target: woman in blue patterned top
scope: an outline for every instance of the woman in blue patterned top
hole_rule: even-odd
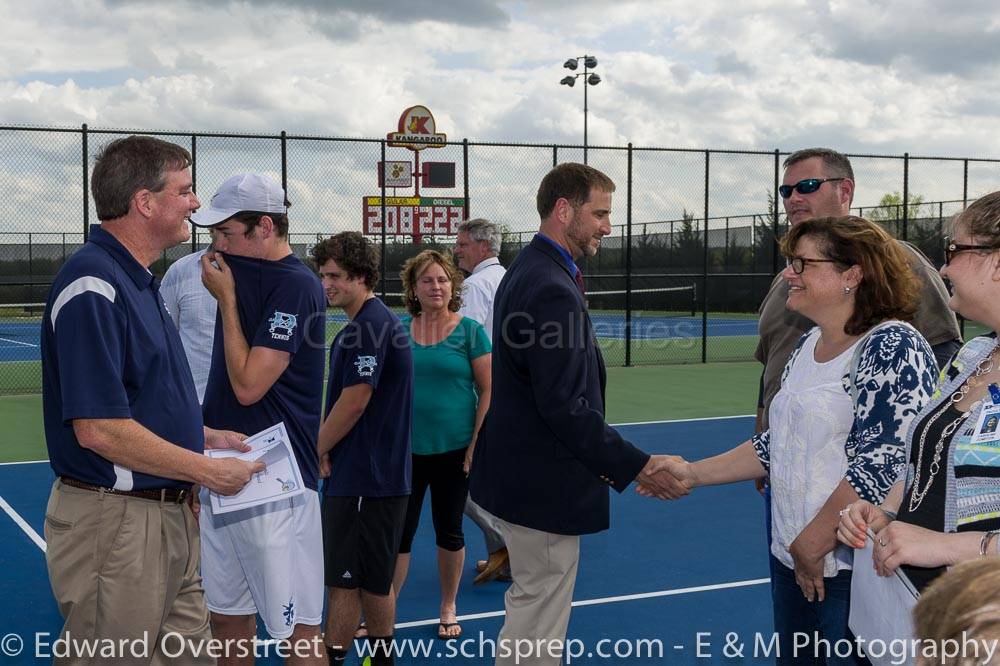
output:
[[[951,565],[978,557],[997,556],[1000,511],[1000,438],[990,439],[985,422],[982,436],[971,441],[984,407],[993,403],[988,386],[1000,382],[1000,365],[996,331],[1000,325],[1000,192],[994,192],[975,201],[953,221],[952,238],[946,247],[946,264],[939,272],[951,281],[954,293],[948,305],[964,317],[984,324],[994,332],[968,341],[941,373],[941,388],[914,421],[907,435],[906,469],[884,502],[868,500],[852,503],[843,514],[838,535],[843,543],[859,548],[865,544],[865,530],[869,528],[876,534],[872,555],[879,575],[888,576],[900,565],[917,588],[922,589]]]
[[[788,307],[818,324],[801,338],[784,371],[781,389],[770,405],[769,429],[725,453],[693,463],[677,462],[670,472],[693,487],[769,476],[772,489],[772,592],[775,631],[779,634],[780,663],[811,662],[815,635],[832,643],[851,637],[848,627],[852,550],[837,543],[838,509],[859,498],[879,503],[891,488],[903,456],[903,437],[911,420],[932,395],[937,367],[929,344],[905,321],[915,312],[918,287],[904,251],[883,229],[860,217],[810,219],[794,226],[781,244],[789,263],[782,275],[789,285]],[[792,646],[795,635],[809,637],[809,644],[798,648],[798,660]],[[858,663],[854,654],[843,659],[833,654],[827,663]]]

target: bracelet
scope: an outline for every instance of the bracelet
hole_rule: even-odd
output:
[[[890,521],[893,521],[897,519],[897,512],[883,509],[883,512]]]
[[[1000,530],[991,530],[984,533],[981,539],[979,557],[984,559],[987,555],[989,541],[1000,534]]]

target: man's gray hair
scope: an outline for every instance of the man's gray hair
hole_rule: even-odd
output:
[[[481,218],[467,220],[460,223],[457,228],[458,232],[467,233],[473,241],[485,241],[489,243],[490,251],[492,255],[499,255],[502,241],[502,233],[498,226],[489,220]]]

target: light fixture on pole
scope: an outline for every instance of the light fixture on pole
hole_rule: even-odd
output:
[[[593,56],[585,55],[565,60],[563,67],[573,71],[577,70],[580,60],[583,60],[584,71],[569,75],[560,80],[560,84],[571,87],[575,86],[576,78],[582,76],[584,79],[584,163],[587,164],[588,138],[588,131],[587,118],[588,114],[587,93],[587,87],[591,85],[596,85],[602,81],[598,74],[589,71],[597,66],[597,59]]]

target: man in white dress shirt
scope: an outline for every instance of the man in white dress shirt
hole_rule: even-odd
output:
[[[498,259],[501,246],[502,235],[497,225],[485,219],[478,218],[461,222],[458,228],[454,254],[460,268],[469,274],[463,283],[462,306],[458,313],[482,324],[491,342],[493,333],[493,302],[498,286],[506,271]],[[499,530],[496,518],[478,505],[469,497],[464,511],[483,531],[489,559],[478,561],[476,567],[478,574],[474,582],[480,584],[497,578],[511,580],[507,550]]]
[[[200,260],[203,254],[212,249],[211,243],[207,248],[187,255],[174,262],[165,272],[160,288],[160,292],[169,313],[180,334],[182,345],[189,364],[196,388],[199,404],[203,403],[204,394],[211,362],[217,309],[217,302],[203,285],[201,277],[202,270]]]

